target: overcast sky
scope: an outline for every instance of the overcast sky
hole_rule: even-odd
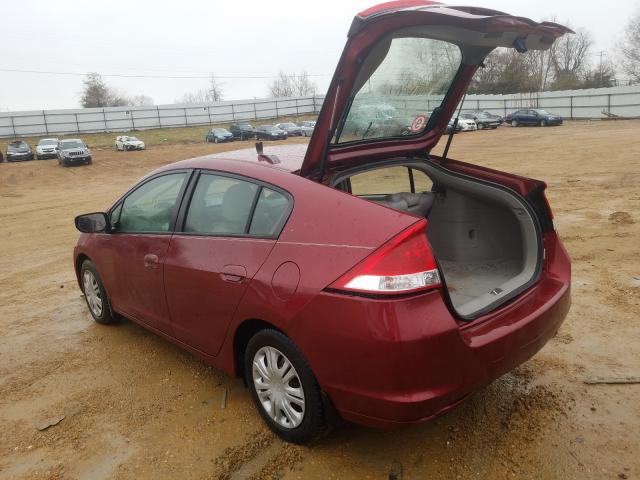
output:
[[[345,41],[352,18],[357,12],[378,2],[374,0],[347,0],[312,2],[301,0],[261,1],[183,0],[179,2],[164,2],[156,0],[54,0],[22,0],[3,3],[3,18],[0,30],[0,69],[13,69],[81,73],[93,71],[106,74],[184,76],[206,76],[212,71],[219,77],[227,100],[266,97],[268,79],[222,78],[244,76],[273,76],[280,70],[291,72],[308,71],[322,92],[326,89]],[[612,52],[615,40],[631,15],[640,5],[640,0],[617,0],[608,4],[591,0],[461,0],[450,3],[484,6],[539,20],[556,17],[560,23],[568,22],[574,27],[584,27],[592,33],[595,41],[593,61],[597,61],[596,52],[603,49]],[[8,72],[0,71],[0,110],[28,110],[78,107],[83,76]],[[147,94],[159,104],[172,103],[186,92],[205,87],[206,79],[143,79],[105,77],[107,83],[127,95]]]

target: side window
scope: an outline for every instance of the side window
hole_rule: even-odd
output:
[[[272,237],[279,234],[286,219],[289,209],[289,201],[286,196],[276,191],[263,187],[261,190],[252,220],[249,232],[251,235]]]
[[[419,193],[431,191],[432,183],[430,179],[424,172],[414,169],[410,169],[413,176],[413,188],[412,188],[409,168],[405,166],[393,166],[395,167],[383,168],[364,172],[350,177],[351,189],[352,194],[358,196],[364,196],[385,195],[403,192],[415,192]]]
[[[139,187],[126,197],[121,206],[115,210],[119,210],[119,218],[115,227],[118,232],[170,232],[172,217],[176,207],[178,196],[187,175],[186,173],[175,173],[161,176],[148,181]]]
[[[249,225],[249,218],[258,188],[256,184],[234,178],[210,174],[202,174],[194,191],[185,222],[185,231],[196,233],[229,235],[246,233]]]

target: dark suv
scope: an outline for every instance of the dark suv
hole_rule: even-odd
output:
[[[229,131],[233,134],[234,139],[246,140],[247,139],[255,138],[256,134],[255,130],[250,123],[246,122],[238,122],[230,125]]]

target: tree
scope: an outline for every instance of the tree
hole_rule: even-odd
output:
[[[175,101],[178,103],[190,104],[219,102],[223,100],[223,92],[222,85],[218,82],[213,74],[211,74],[208,86],[204,88],[191,92],[185,93],[180,99]]]
[[[129,105],[129,100],[123,95],[112,89],[105,83],[100,74],[93,72],[86,75],[83,81],[84,87],[81,96],[81,105],[86,108],[122,106]]]
[[[130,98],[129,101],[129,105],[134,106],[141,106],[154,105],[154,101],[151,97],[144,95],[137,95],[135,96]]]
[[[313,95],[316,93],[317,87],[309,78],[309,74],[305,71],[300,74],[288,74],[281,70],[276,78],[268,86],[270,96],[274,98],[278,98],[298,96],[304,96]]]
[[[551,90],[562,90],[580,88],[581,81],[588,67],[589,54],[593,41],[590,33],[583,29],[578,29],[574,35],[565,35],[556,41],[550,52],[551,56],[551,60],[554,70],[555,78],[551,85]]]
[[[622,38],[617,47],[618,54],[620,58],[620,63],[621,69],[629,78],[632,82],[640,82],[640,8],[633,17],[629,21],[626,27]]]

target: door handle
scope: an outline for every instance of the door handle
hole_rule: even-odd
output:
[[[158,255],[152,254],[147,254],[144,256],[144,260],[143,262],[145,267],[154,269],[158,267],[159,263],[159,259]]]
[[[223,280],[230,283],[240,283],[246,278],[247,274],[245,266],[235,265],[227,265],[222,268],[220,275]]]

